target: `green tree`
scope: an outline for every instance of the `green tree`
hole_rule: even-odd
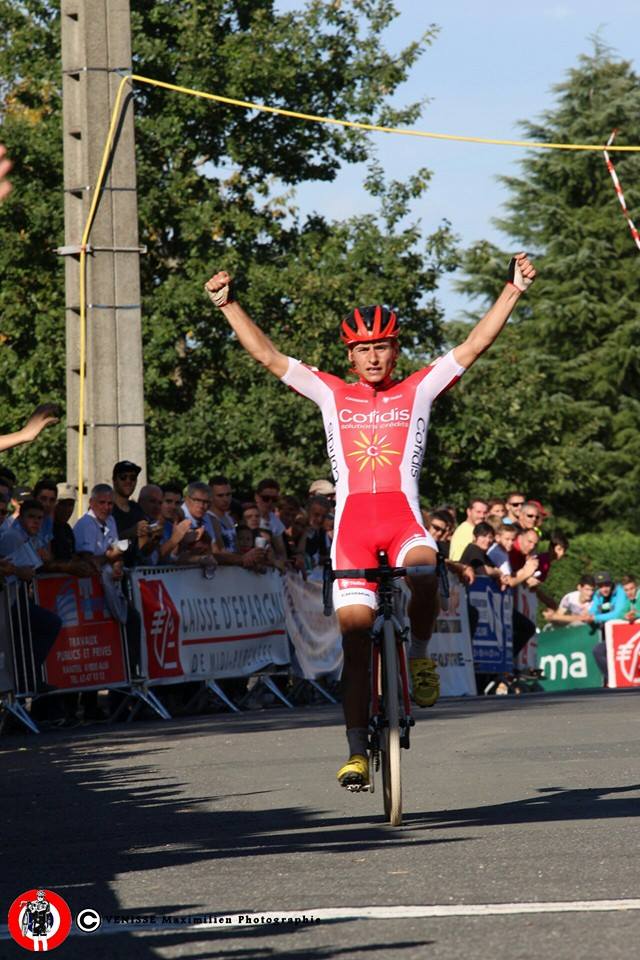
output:
[[[434,295],[439,275],[455,263],[450,227],[444,224],[425,240],[417,224],[406,226],[410,203],[428,188],[429,172],[419,170],[407,184],[386,183],[375,162],[375,140],[361,133],[222,106],[140,85],[136,91],[136,132],[141,240],[149,249],[142,262],[145,378],[150,472],[156,478],[205,476],[224,469],[246,488],[263,472],[276,472],[289,487],[303,487],[310,475],[327,473],[319,421],[246,358],[201,290],[211,268],[226,268],[236,275],[242,301],[283,349],[335,367],[346,361],[335,341],[337,322],[350,303],[379,299],[402,304],[411,336],[405,367],[440,346],[442,321]],[[388,99],[435,35],[434,27],[397,54],[384,49],[379,37],[396,13],[389,0],[354,0],[336,4],[313,0],[297,12],[276,14],[273,0],[131,0],[135,72],[190,87],[325,115],[396,124],[415,122],[422,104],[392,110]],[[16,161],[15,192],[0,210],[6,272],[0,295],[6,345],[1,354],[0,406],[6,427],[21,419],[36,393],[60,394],[63,382],[63,274],[50,249],[62,240],[59,31],[57,4],[44,0],[0,1],[0,13],[8,28],[0,47],[0,67],[5,119],[3,135]],[[341,165],[370,157],[370,174],[363,187],[380,200],[378,214],[335,223],[317,213],[303,218],[295,209],[295,186],[306,180],[332,181]],[[44,468],[63,473],[63,445],[52,442],[20,453],[19,467],[34,476]],[[37,326],[25,323],[25,289],[41,307]],[[15,213],[28,238],[17,247]]]
[[[541,276],[519,307],[500,341],[454,392],[451,416],[438,436],[439,447],[450,457],[443,483],[455,490],[453,475],[462,463],[463,492],[498,490],[515,484],[553,504],[556,513],[578,529],[615,521],[640,530],[637,504],[640,493],[640,335],[640,258],[622,216],[602,154],[543,150],[528,153],[521,163],[521,176],[501,178],[510,191],[505,216],[495,222],[513,241],[513,249],[525,249],[535,255]],[[555,89],[556,103],[539,121],[523,124],[528,139],[547,142],[605,142],[613,128],[619,128],[618,143],[640,143],[640,84],[629,63],[617,61],[596,40],[593,55],[583,57]],[[465,256],[467,274],[460,289],[489,302],[500,287],[500,269],[510,256],[485,242],[475,245]],[[640,178],[640,156],[621,153],[614,159],[630,205],[634,205],[634,186]]]
[[[1,136],[15,164],[11,177],[15,190],[0,207],[0,377],[0,433],[16,430],[42,398],[64,401],[64,302],[63,267],[54,250],[64,237],[63,218],[59,33],[57,17],[51,18],[51,5],[44,3],[18,4],[1,2],[0,19],[4,28],[0,37],[0,114],[2,118]],[[32,446],[21,447],[3,456],[23,481],[36,472],[52,471],[62,477],[64,472],[64,426],[47,429]]]

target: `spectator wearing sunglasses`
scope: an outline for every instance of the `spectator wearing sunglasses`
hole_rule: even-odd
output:
[[[526,497],[523,493],[516,491],[511,491],[506,496],[505,501],[506,513],[503,519],[506,524],[519,524],[519,515],[522,507],[526,501]]]
[[[449,511],[437,509],[431,513],[427,525],[429,531],[435,540],[440,554],[443,558],[448,559],[449,555],[450,541],[449,536],[453,526],[453,519]]]
[[[280,498],[280,484],[275,479],[265,478],[258,483],[255,493],[255,500],[260,516],[259,526],[270,530],[273,536],[272,545],[274,555],[277,560],[286,560],[286,551],[283,538],[285,527],[275,511],[277,503]]]
[[[451,561],[448,556],[450,543],[447,538],[454,525],[453,516],[446,510],[436,510],[431,515],[426,525],[436,543],[440,556],[444,559],[447,569],[455,574],[461,582],[471,585],[475,579],[475,573],[471,566],[458,562]]]
[[[134,541],[141,536],[148,536],[148,523],[143,510],[132,498],[142,468],[131,461],[125,460],[115,464],[112,472],[113,486],[113,510],[112,515],[117,527],[119,539]]]
[[[260,481],[257,485],[254,498],[260,515],[260,526],[267,528],[277,535],[281,535],[284,529],[284,526],[279,519],[275,511],[275,507],[280,497],[280,485],[276,480],[267,478]]]
[[[526,530],[535,530],[539,537],[541,532],[538,528],[540,521],[540,510],[535,500],[527,500],[520,509],[520,513],[518,519],[518,525],[523,532]]]

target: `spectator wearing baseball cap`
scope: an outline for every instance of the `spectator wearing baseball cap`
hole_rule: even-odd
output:
[[[55,505],[53,517],[53,534],[50,545],[51,552],[54,560],[61,562],[71,561],[75,554],[75,540],[72,527],[69,522],[73,514],[77,497],[74,485],[62,482],[57,484],[57,501]]]
[[[18,518],[20,514],[21,505],[26,501],[32,499],[32,488],[27,485],[18,485],[13,488],[11,503],[13,509],[6,522],[8,526],[12,525]]]
[[[323,496],[335,501],[335,487],[333,483],[324,479],[319,479],[312,482],[309,488],[309,497],[318,496]]]
[[[613,576],[607,571],[602,571],[595,574],[595,580],[596,590],[589,611],[588,621],[603,630],[605,622],[623,619],[630,606],[628,599],[622,586],[614,584]],[[595,645],[592,652],[604,679],[604,683],[606,687],[608,678],[606,645],[602,636],[601,641]]]
[[[138,478],[142,468],[128,459],[116,463],[113,469],[113,509],[112,516],[115,521],[119,538],[137,542],[138,537],[147,535],[148,522],[142,508],[131,498],[137,484]]]
[[[609,621],[623,618],[628,606],[628,601],[624,589],[619,584],[615,584],[612,575],[607,571],[602,571],[595,574],[596,591],[591,604],[589,612],[592,622],[599,626]]]

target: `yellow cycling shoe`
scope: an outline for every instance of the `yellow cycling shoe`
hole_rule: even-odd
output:
[[[433,706],[440,696],[440,681],[435,662],[430,658],[422,658],[420,659],[410,659],[409,666],[412,683],[412,696],[415,703],[423,708]]]
[[[363,755],[353,754],[349,759],[340,769],[337,774],[337,778],[342,786],[353,789],[361,789],[369,785],[369,762],[367,757]]]

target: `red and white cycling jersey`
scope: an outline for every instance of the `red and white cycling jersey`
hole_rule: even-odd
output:
[[[425,452],[431,403],[458,380],[464,371],[451,352],[401,381],[389,381],[374,387],[367,382],[348,383],[338,377],[319,371],[291,358],[283,382],[318,405],[322,413],[327,440],[327,450],[336,485],[336,499],[338,503],[353,493],[403,492],[410,500],[417,496],[418,480]]]
[[[291,358],[282,381],[300,394],[314,401],[321,409],[327,440],[327,450],[336,486],[336,516],[333,557],[335,569],[376,566],[376,549],[388,549],[390,563],[401,565],[409,547],[420,544],[436,546],[422,525],[418,496],[418,481],[426,448],[430,411],[433,401],[456,382],[464,371],[451,352],[401,381],[389,380],[374,386],[363,380],[350,384],[338,377],[319,371]],[[374,587],[363,584],[350,597],[338,590],[336,608],[350,602],[363,602],[375,607]],[[384,535],[380,525],[385,517],[396,518]]]

